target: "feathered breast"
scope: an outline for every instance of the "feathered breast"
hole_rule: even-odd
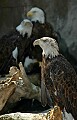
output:
[[[46,62],[45,70],[44,74],[45,78],[45,83],[48,90],[51,96],[55,96],[56,100],[55,98],[56,102],[58,102],[59,106],[63,106],[61,105],[65,106],[66,110],[71,113],[72,113],[72,114],[76,120],[77,118],[77,76],[73,68],[70,64],[62,55],[58,55],[57,57],[53,58],[52,59],[52,60],[47,59]]]

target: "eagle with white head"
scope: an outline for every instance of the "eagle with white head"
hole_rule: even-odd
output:
[[[59,48],[57,42],[52,38],[48,37],[45,37],[38,39],[34,41],[33,46],[38,45],[42,48],[43,52],[42,57],[41,74],[41,98],[43,106],[44,106],[48,103],[49,105],[52,104],[51,98],[52,99],[54,103],[53,103],[54,105],[57,104],[59,105],[61,109],[64,109],[65,106],[66,111],[69,113],[71,113],[75,120],[77,120],[77,76],[75,71],[71,65],[65,58],[63,55],[59,54]]]
[[[59,55],[59,50],[56,40],[52,38],[52,40],[51,42],[51,38],[47,37],[44,37],[36,40],[35,41],[33,44],[34,46],[37,45],[38,45],[42,48],[43,52],[42,54],[45,55],[46,59],[47,57],[52,58]]]
[[[31,36],[33,25],[31,21],[27,19],[24,19],[20,24],[20,25],[16,27],[16,29],[20,34],[21,35],[24,37],[26,33],[28,38]]]
[[[41,9],[37,7],[33,7],[29,12],[28,10],[27,17],[30,21],[31,19],[31,21],[33,25],[32,33],[31,38],[31,45],[32,43],[31,47],[31,51],[35,59],[39,58],[37,59],[40,60],[41,60],[42,51],[40,47],[39,46],[35,47],[37,46],[33,47],[33,42],[37,39],[44,37],[51,37],[56,39],[56,36],[54,35],[57,35],[53,33],[55,33],[53,28],[51,24],[50,24],[46,21],[46,17],[45,12]],[[36,52],[36,51],[38,51],[37,55]]]
[[[27,18],[31,20],[33,24],[33,29],[32,33],[34,37],[35,35],[35,39],[38,39],[42,37],[51,37],[57,39],[57,35],[55,31],[54,30],[52,25],[46,21],[46,15],[44,11],[44,10],[41,9],[37,7],[33,7],[30,11],[27,12]]]
[[[44,10],[37,7],[33,7],[27,14],[28,19],[30,19],[32,21],[33,25],[33,29],[32,33],[34,37],[35,35],[34,40],[37,39],[44,37],[50,37],[56,39],[58,43],[59,47],[60,54],[61,52],[65,57],[65,59],[66,57],[69,62],[70,60],[70,62],[73,66],[77,73],[77,69],[76,65],[77,67],[77,62],[75,58],[74,59],[73,55],[70,54],[66,43],[65,40],[64,41],[62,37],[61,37],[59,32],[54,30],[53,26],[51,26],[53,25],[47,22],[47,18],[45,17],[47,17],[45,11]]]
[[[27,17],[32,21],[37,22],[38,21],[43,24],[44,22],[45,24],[45,15],[42,9],[38,8],[39,7],[35,7],[33,8],[27,13]]]
[[[8,73],[10,66],[17,65],[17,63],[21,62],[19,61],[23,62],[25,58],[29,53],[30,49],[30,45],[31,41],[30,39],[32,32],[33,25],[31,21],[27,19],[25,19],[20,23],[21,24],[17,26],[15,31],[12,31],[6,35],[2,36],[2,38],[0,40],[0,47],[1,45],[0,50],[0,54],[1,52],[0,57],[0,74],[4,74]]]

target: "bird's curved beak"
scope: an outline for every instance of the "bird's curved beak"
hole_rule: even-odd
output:
[[[33,46],[39,45],[39,40],[40,39],[36,40],[33,42]]]
[[[27,17],[32,17],[33,15],[33,14],[30,10],[27,14]]]
[[[19,33],[22,29],[23,28],[21,24],[17,26],[16,29]]]

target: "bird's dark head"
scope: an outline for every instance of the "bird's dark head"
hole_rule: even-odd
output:
[[[27,19],[25,19],[20,23],[21,24],[17,26],[16,29],[23,37],[24,37],[26,33],[28,38],[31,36],[33,25],[31,21]]]
[[[52,58],[59,55],[59,48],[57,43],[55,39],[48,37],[44,37],[39,39],[38,39],[34,41],[33,45],[36,46],[34,45],[38,45],[42,48],[43,52],[42,54],[45,55],[46,59],[48,57]]]
[[[28,19],[29,19],[34,22],[38,22],[37,21],[41,23],[44,23],[45,21],[45,15],[43,10],[37,7],[33,7],[27,14]]]

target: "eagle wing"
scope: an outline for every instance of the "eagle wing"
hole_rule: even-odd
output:
[[[27,37],[26,34],[24,38],[19,34],[20,33],[16,31],[12,31],[10,32],[6,35],[2,36],[2,38],[0,38],[0,74],[8,73],[10,66],[18,65],[16,63],[16,60],[13,58],[12,53],[13,51],[17,46],[18,50],[18,60],[17,58],[18,61],[17,62],[20,62],[21,61],[22,63],[25,58],[29,53],[29,50],[30,46],[29,48],[30,42],[30,38],[29,41]]]
[[[72,114],[76,120],[77,118],[77,76],[75,71],[68,61],[61,55],[56,56],[58,57],[52,58],[52,60],[46,60],[46,64],[47,63],[45,67],[44,72],[45,84],[49,92],[49,93],[55,102],[54,104],[58,103],[58,104],[61,108],[64,107],[66,108],[64,109],[68,110],[66,111],[72,113]]]

